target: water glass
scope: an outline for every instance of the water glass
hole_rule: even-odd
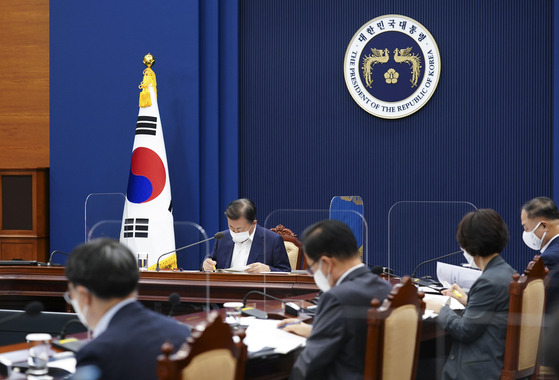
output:
[[[48,363],[50,355],[50,342],[52,338],[50,334],[42,333],[27,334],[26,339],[28,346],[28,363],[29,369],[27,373],[30,375],[37,375],[39,376],[48,374]]]
[[[147,271],[148,269],[148,253],[144,252],[137,254],[138,260],[138,269],[141,271]]]
[[[243,306],[243,302],[228,302],[223,304],[223,306],[226,310],[226,323],[227,323],[233,327],[238,327],[240,324],[241,310]]]

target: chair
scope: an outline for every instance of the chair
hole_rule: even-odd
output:
[[[224,323],[218,312],[213,312],[208,319],[207,324],[196,327],[192,334],[176,353],[172,355],[173,345],[167,341],[161,346],[162,353],[157,360],[157,371],[159,380],[187,380],[191,379],[226,380],[243,380],[245,365],[247,358],[247,348],[242,341],[245,336],[244,332],[235,337],[232,333],[230,326]]]
[[[540,256],[536,255],[528,265],[522,276],[515,274],[509,288],[510,299],[509,304],[509,315],[507,325],[507,333],[505,347],[504,363],[500,378],[502,380],[509,380],[527,377],[532,380],[536,379],[538,375],[539,348],[540,344],[545,305],[547,278],[547,270]]]
[[[270,229],[272,231],[282,236],[286,249],[288,256],[290,262],[291,270],[295,270],[300,269],[303,259],[303,250],[302,245],[297,236],[293,231],[287,228],[280,224],[275,227]]]
[[[364,375],[364,380],[411,380],[415,379],[418,357],[423,314],[425,309],[425,304],[422,299],[425,294],[418,292],[410,277],[405,276],[401,283],[395,285],[383,304],[379,308],[380,302],[376,298],[371,301],[372,308],[368,310],[368,331]]]

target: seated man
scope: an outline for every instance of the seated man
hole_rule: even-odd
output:
[[[556,204],[552,199],[545,197],[538,197],[532,199],[524,204],[521,211],[521,222],[524,229],[523,236],[523,240],[528,247],[534,250],[540,251],[541,257],[551,273],[557,268],[559,269],[559,239],[556,238],[559,236],[559,211]]]
[[[290,379],[363,379],[367,334],[367,312],[370,307],[370,301],[376,297],[382,302],[389,293],[392,287],[389,283],[371,272],[361,261],[355,237],[347,225],[337,220],[324,220],[309,227],[303,232],[302,241],[309,272],[314,274],[315,283],[322,291],[313,325],[297,323],[298,319],[285,319],[278,326],[286,330],[308,338],[305,347],[298,357],[292,370]]]
[[[64,296],[71,303],[81,322],[93,331],[93,339],[76,353],[77,373],[82,368],[94,366],[98,368],[102,379],[157,379],[156,368],[157,357],[160,353],[161,345],[168,340],[178,349],[190,334],[189,329],[175,320],[145,308],[136,298],[137,287],[139,278],[135,255],[123,245],[109,239],[98,239],[76,247],[66,262],[66,273],[69,291]]]
[[[290,272],[291,268],[282,237],[274,232],[257,225],[256,214],[256,207],[250,199],[239,199],[230,203],[225,212],[228,222],[229,229],[225,231],[222,239],[216,240],[212,254],[202,263],[204,271],[212,271],[216,269],[235,268],[246,268],[247,273],[257,273],[271,271],[281,271]]]

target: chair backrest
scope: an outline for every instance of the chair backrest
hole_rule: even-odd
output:
[[[536,255],[528,265],[522,276],[515,274],[509,288],[510,299],[509,304],[509,312],[505,350],[504,363],[500,379],[515,379],[527,377],[531,379],[536,379],[538,372],[539,349],[544,315],[547,279],[547,270],[540,256]]]
[[[270,229],[272,231],[277,233],[282,236],[288,256],[290,262],[291,270],[301,269],[301,265],[303,260],[303,250],[302,245],[297,236],[293,231],[287,228],[280,224],[275,227]]]
[[[381,379],[386,380],[414,380],[416,372],[423,314],[425,309],[425,304],[422,300],[424,296],[423,292],[418,292],[416,287],[408,276],[402,279],[401,283],[395,285],[381,306],[377,298],[371,300],[371,307],[368,312],[368,331],[364,375],[365,380]]]
[[[209,316],[207,323],[198,326],[193,330],[192,334],[175,354],[172,354],[174,347],[168,341],[161,346],[162,353],[157,360],[157,371],[159,380],[185,380],[189,379],[228,380],[241,380],[244,376],[245,365],[247,358],[247,348],[242,341],[245,336],[244,332],[234,336],[231,331],[231,327],[223,322],[221,317],[216,311]]]

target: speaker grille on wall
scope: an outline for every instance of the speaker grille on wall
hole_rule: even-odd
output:
[[[2,230],[33,230],[33,191],[32,189],[33,183],[31,175],[4,175],[2,179]]]

